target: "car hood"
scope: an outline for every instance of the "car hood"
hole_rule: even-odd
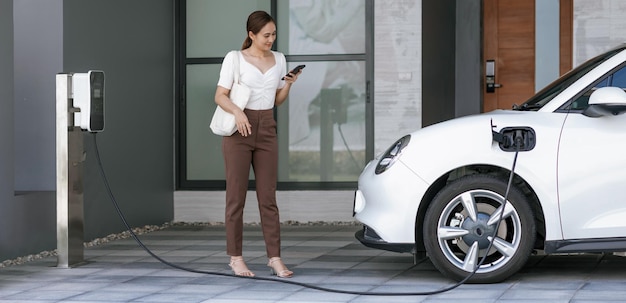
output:
[[[529,127],[535,131],[537,144],[533,150],[524,153],[523,157],[535,157],[534,161],[528,161],[522,165],[528,168],[539,165],[554,167],[556,162],[556,154],[559,132],[566,114],[529,111],[496,110],[487,113],[457,118],[439,123],[423,128],[411,133],[411,139],[399,160],[415,173],[419,177],[429,184],[433,182],[444,173],[460,167],[471,165],[491,165],[510,169],[514,153],[504,151],[499,147],[498,143],[493,141],[492,131],[498,132],[502,129],[508,127]],[[519,170],[524,172],[524,167]]]

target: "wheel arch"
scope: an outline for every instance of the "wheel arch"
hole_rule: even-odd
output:
[[[425,251],[423,238],[422,227],[427,209],[434,198],[447,184],[461,177],[476,174],[486,174],[494,176],[508,182],[511,170],[500,167],[491,165],[467,165],[469,166],[459,167],[444,174],[431,184],[420,202],[416,217],[415,228],[415,235],[416,251],[421,252]],[[538,197],[530,184],[516,173],[513,180],[513,184],[521,190],[527,198],[534,216],[537,235],[535,245],[535,249],[543,249],[544,247],[546,230],[544,213]]]

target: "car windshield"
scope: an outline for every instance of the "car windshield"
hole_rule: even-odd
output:
[[[592,69],[599,65],[613,56],[626,48],[626,46],[622,46],[600,55],[587,61],[564,75],[547,86],[521,105],[514,105],[513,110],[526,111],[537,111],[568,87]]]

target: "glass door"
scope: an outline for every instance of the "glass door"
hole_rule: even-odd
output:
[[[269,11],[277,22],[277,41],[273,47],[286,55],[289,69],[301,64],[307,65],[298,81],[291,89],[289,100],[275,110],[278,124],[279,146],[279,189],[292,189],[353,188],[367,160],[373,157],[372,85],[368,85],[373,77],[373,56],[372,52],[373,18],[366,17],[373,14],[373,1],[353,0],[226,1],[210,0],[183,0],[180,9],[181,44],[180,75],[178,154],[179,189],[224,189],[224,168],[221,150],[221,137],[212,134],[208,126],[216,105],[213,99],[223,57],[230,50],[240,48],[245,36],[245,22],[249,13],[255,10]]]

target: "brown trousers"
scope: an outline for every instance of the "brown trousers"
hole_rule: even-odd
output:
[[[254,170],[256,185],[256,191],[260,214],[262,230],[266,246],[267,257],[280,257],[280,229],[279,212],[276,201],[276,191],[278,156],[278,151],[276,125],[272,110],[254,110],[244,109],[252,128],[252,134],[247,137],[242,137],[238,131],[231,136],[223,137],[222,148],[225,162],[226,180],[226,195],[225,222],[227,246],[227,254],[231,256],[242,256],[243,226],[243,213],[248,186],[250,165]]]

